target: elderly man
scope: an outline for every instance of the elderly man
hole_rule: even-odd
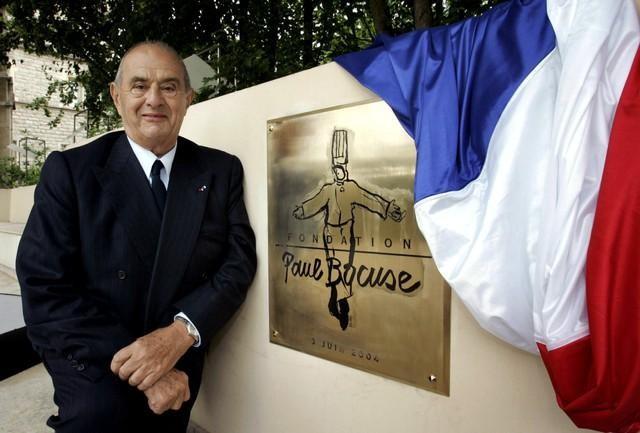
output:
[[[220,151],[204,148],[177,135],[193,95],[185,67],[175,50],[161,42],[145,42],[134,46],[124,55],[110,92],[124,126],[124,132],[109,133],[79,148],[51,154],[44,165],[33,208],[19,246],[17,266],[28,333],[53,380],[58,413],[47,421],[56,432],[97,433],[150,432],[184,432],[200,381],[205,350],[213,335],[222,327],[242,303],[256,268],[255,241],[243,201],[243,170],[238,158]]]

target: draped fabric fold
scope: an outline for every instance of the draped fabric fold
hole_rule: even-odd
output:
[[[586,276],[587,300],[590,336],[575,344],[549,351],[541,346],[541,354],[549,372],[561,406],[579,426],[624,433],[640,432],[640,337],[640,283],[636,274],[640,256],[637,243],[640,238],[640,134],[640,53],[635,59],[617,109],[613,124],[587,257]]]
[[[624,323],[640,335],[638,301],[630,300],[640,287],[632,278],[634,256],[631,249],[636,234],[629,202],[620,199],[620,188],[605,189],[607,176],[614,169],[632,189],[634,167],[612,168],[613,148],[607,153],[614,116],[640,40],[638,17],[633,0],[513,0],[497,6],[483,15],[453,25],[417,31],[393,38],[381,35],[370,49],[337,57],[337,62],[390,105],[404,128],[416,140],[417,152],[415,187],[416,217],[441,273],[483,328],[516,347],[542,354],[561,405],[578,425],[608,431],[623,431],[640,420],[640,396],[636,376],[640,376],[640,337],[633,333],[630,344],[623,347]],[[639,120],[634,105],[638,99],[637,86],[628,84],[614,125],[628,132]],[[627,145],[632,133],[614,131],[613,136]],[[619,213],[601,215],[612,199]],[[598,199],[606,157],[605,183]],[[591,235],[598,200],[597,223]],[[629,165],[634,158],[617,157]]]

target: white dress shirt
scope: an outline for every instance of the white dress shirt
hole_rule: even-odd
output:
[[[177,147],[177,143],[173,146],[171,150],[161,157],[159,158],[152,152],[136,143],[132,139],[127,136],[130,145],[132,150],[143,170],[151,186],[151,170],[154,162],[159,159],[165,168],[160,171],[160,178],[168,192],[168,190],[170,175]],[[199,332],[193,323],[183,312],[180,312],[174,316],[174,322],[177,317],[181,317],[193,325],[196,330],[197,339],[193,347],[199,347],[201,343],[201,340]]]
[[[151,170],[154,162],[159,159],[165,168],[160,173],[160,178],[164,184],[166,189],[168,190],[170,175],[177,147],[177,145],[174,145],[171,150],[161,157],[159,158],[152,152],[136,143],[128,137],[127,137],[131,147],[145,174],[150,184],[151,184]]]

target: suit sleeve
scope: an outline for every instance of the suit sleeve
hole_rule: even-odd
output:
[[[105,373],[112,356],[118,350],[133,341],[133,337],[119,324],[116,318],[102,310],[89,296],[83,281],[83,266],[80,251],[77,200],[70,170],[64,155],[55,151],[49,156],[42,169],[40,181],[35,191],[34,204],[18,247],[16,269],[22,292],[23,311],[29,337],[41,356],[50,353],[69,360],[78,372],[92,379],[96,379]]]
[[[202,347],[206,347],[211,339],[226,323],[244,301],[246,294],[255,274],[257,263],[255,247],[255,237],[248,218],[243,198],[243,170],[240,161],[234,156],[229,181],[227,207],[226,211],[228,223],[227,244],[227,253],[221,265],[208,281],[178,301],[175,305],[176,309],[186,314],[196,327],[201,335]]]

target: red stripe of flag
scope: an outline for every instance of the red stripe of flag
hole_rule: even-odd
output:
[[[551,352],[541,345],[540,351],[556,391],[559,404],[579,427],[623,433],[640,432],[640,51],[635,59],[616,112],[608,149],[587,258],[586,283],[590,336]]]

